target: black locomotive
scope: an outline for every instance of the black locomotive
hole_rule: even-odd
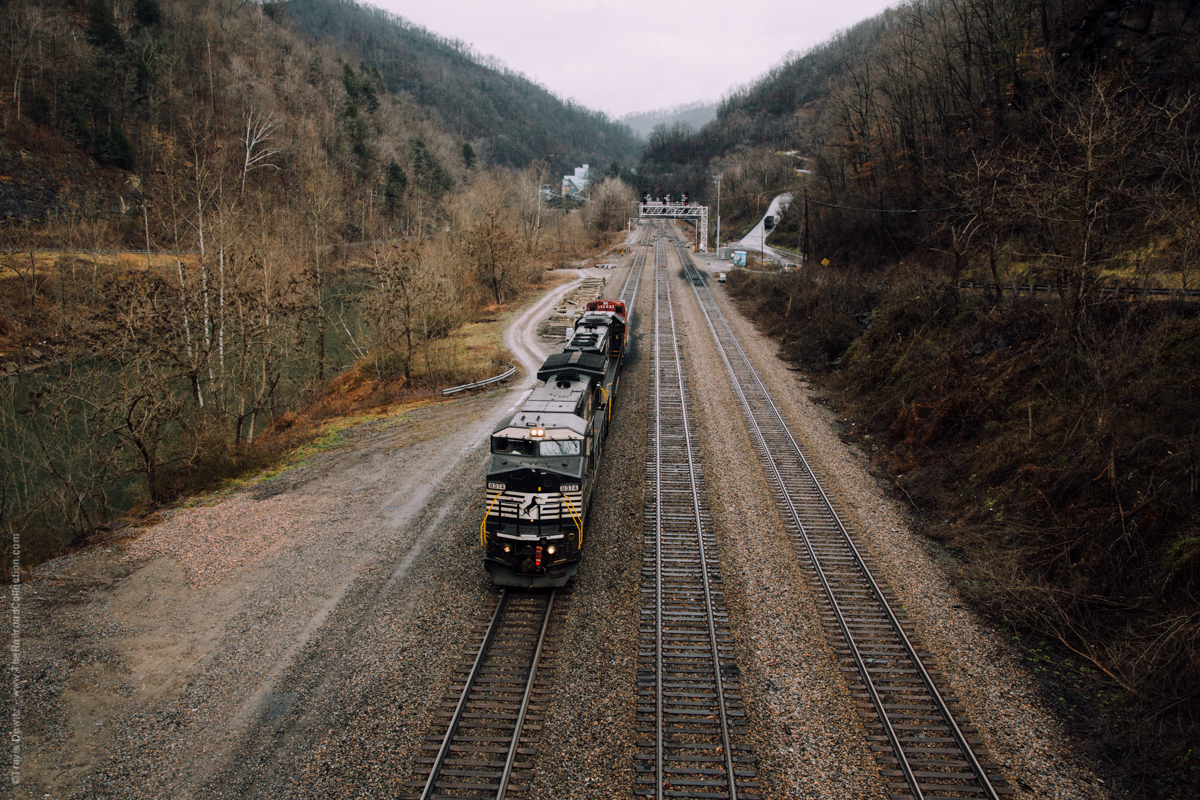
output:
[[[487,510],[480,529],[486,568],[496,585],[519,587],[562,587],[576,574],[581,557],[584,524],[599,465],[602,446],[612,412],[626,340],[626,311],[624,302],[609,300],[590,301],[562,352],[549,356],[536,375],[543,384],[534,389],[519,411],[495,430],[491,438],[491,460],[487,475]]]

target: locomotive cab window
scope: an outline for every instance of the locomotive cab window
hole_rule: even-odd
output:
[[[503,437],[493,437],[492,444],[492,452],[498,454],[530,455],[531,456],[535,454],[536,443],[532,441],[521,439],[515,439]]]
[[[543,456],[568,456],[579,455],[581,451],[581,440],[567,439],[565,440],[549,440],[538,442],[538,455]]]

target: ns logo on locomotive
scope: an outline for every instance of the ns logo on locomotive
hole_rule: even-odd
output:
[[[602,446],[612,412],[626,340],[626,311],[624,302],[609,300],[590,301],[562,352],[549,356],[536,375],[541,383],[512,417],[500,425],[491,436],[491,459],[487,475],[487,509],[480,530],[486,568],[496,585],[518,587],[562,587],[577,573],[581,556],[585,520],[599,465]]]

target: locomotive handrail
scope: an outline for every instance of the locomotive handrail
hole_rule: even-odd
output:
[[[503,373],[490,378],[468,384],[447,388],[442,390],[443,397],[461,391],[480,387],[504,380],[515,374],[517,367],[507,362],[498,362],[493,359],[491,363],[498,363],[507,365],[509,369]]]
[[[610,393],[607,387],[602,385],[600,388],[606,407],[607,422],[611,422],[611,410],[612,404],[609,399],[609,395]]]
[[[581,549],[582,545],[582,517],[576,510],[570,499],[565,493],[559,492],[560,496],[565,500],[570,511],[572,520],[575,522],[578,533],[578,542],[577,546]]]
[[[486,533],[485,528],[487,520],[490,515],[492,507],[497,503],[504,493],[503,491],[498,493],[489,506],[481,523],[481,528],[480,547],[486,547]]]

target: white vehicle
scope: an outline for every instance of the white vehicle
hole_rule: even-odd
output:
[[[727,282],[726,281],[726,273],[722,272],[718,274],[718,282],[723,283]]]

